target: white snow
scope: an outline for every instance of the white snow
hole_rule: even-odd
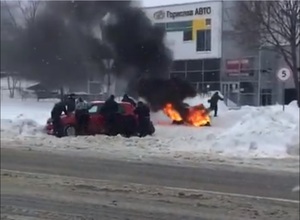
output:
[[[162,112],[152,113],[152,119],[155,124],[156,132],[153,137],[139,138],[135,137],[127,139],[119,136],[115,137],[109,137],[100,135],[83,137],[67,137],[59,139],[45,134],[43,130],[46,121],[50,115],[50,111],[56,100],[47,100],[43,101],[12,99],[5,98],[1,100],[1,147],[28,147],[42,150],[77,151],[93,154],[97,152],[103,155],[108,154],[124,158],[162,158],[195,161],[199,161],[206,157],[213,158],[238,158],[242,161],[262,159],[299,159],[299,109],[295,102],[285,107],[285,111],[282,110],[282,106],[278,105],[265,107],[253,107],[245,106],[238,110],[229,110],[223,102],[219,102],[219,116],[212,119],[212,127],[199,127],[177,126],[171,125],[170,121]],[[199,96],[185,101],[191,105],[202,103],[208,105],[208,97]]]

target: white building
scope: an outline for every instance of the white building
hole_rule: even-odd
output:
[[[156,25],[165,27],[167,33],[166,44],[171,48],[174,53],[174,59],[177,60],[203,59],[212,58],[221,58],[221,29],[222,13],[221,2],[216,2],[206,1],[208,2],[203,2],[187,4],[156,7],[146,8],[145,11],[147,15]]]
[[[220,90],[220,71],[222,52],[222,26],[222,1],[203,1],[201,2],[162,6],[145,8],[144,11],[151,21],[156,25],[162,27],[166,30],[166,45],[172,50],[173,54],[174,63],[170,74],[173,76],[184,78],[192,82],[196,89],[201,91],[214,90]]]
[[[280,87],[280,83],[276,77],[276,72],[282,67],[287,65],[278,56],[275,52],[271,52],[266,48],[261,48],[260,53],[258,48],[250,48],[237,42],[237,34],[234,27],[235,20],[239,19],[238,14],[237,1],[214,0],[208,1],[203,1],[180,4],[168,5],[143,8],[147,16],[155,25],[162,27],[166,30],[166,45],[172,50],[174,61],[169,75],[186,79],[192,83],[199,92],[206,92],[209,90],[220,90],[226,98],[239,105],[266,105],[283,102],[283,93],[287,96],[286,100],[292,101],[296,96],[295,86],[292,77],[284,90]]]

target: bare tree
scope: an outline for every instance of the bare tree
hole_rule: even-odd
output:
[[[16,5],[10,2],[5,1],[1,1],[1,58],[1,71],[7,72],[7,87],[9,91],[9,97],[14,98],[16,88],[19,80],[17,76],[14,72],[15,64],[14,65],[15,52],[17,52],[15,45],[16,45],[16,38],[20,31],[20,27],[17,22],[14,12]]]
[[[40,1],[18,1],[18,5],[19,9],[20,10],[27,25],[30,25],[34,23],[37,15],[38,10],[40,5]]]
[[[238,32],[242,43],[249,42],[258,45],[268,45],[274,47],[282,56],[292,72],[298,96],[298,106],[300,106],[299,87],[299,75],[298,70],[299,66],[300,34],[300,2],[297,0],[281,0],[273,1],[264,0],[260,1],[242,1],[238,2],[238,11],[239,15],[235,27]]]
[[[18,83],[20,83],[18,76],[18,74],[16,73],[9,73],[7,77],[7,83],[9,92],[9,96],[10,98],[14,98]]]

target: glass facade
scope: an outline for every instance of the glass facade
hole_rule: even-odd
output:
[[[205,28],[203,29],[196,29],[196,27],[195,26],[193,31],[193,21],[170,22],[164,23],[157,23],[154,25],[164,29],[168,32],[181,32],[183,33],[182,38],[183,41],[191,41],[195,40],[196,44],[196,48],[194,49],[198,52],[209,51],[211,51],[211,19],[209,18],[204,20],[205,24]],[[194,38],[196,39],[193,39],[193,34],[194,30],[196,32]]]
[[[188,60],[174,61],[172,67],[170,75],[172,77],[177,77],[188,80],[190,82],[191,82],[198,92],[202,92],[204,93],[208,91],[215,90],[220,90],[220,59],[205,59],[203,60]]]

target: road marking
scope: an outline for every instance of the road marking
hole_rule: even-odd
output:
[[[294,200],[271,197],[257,196],[252,195],[235,193],[231,193],[216,191],[209,190],[193,189],[177,187],[164,186],[154,185],[141,184],[129,182],[125,182],[106,180],[97,179],[89,178],[83,178],[71,176],[61,175],[47,174],[41,173],[27,172],[12,170],[5,169],[1,169],[1,174],[2,176],[2,172],[15,173],[31,175],[37,175],[46,177],[61,178],[67,178],[75,180],[86,180],[93,181],[101,183],[123,184],[126,185],[130,184],[130,185],[138,187],[148,187],[165,189],[170,190],[182,191],[186,191],[190,193],[205,193],[213,195],[222,195],[226,196],[242,198],[246,198],[260,200],[265,200],[269,201],[282,202],[296,204],[300,204],[298,200]]]

